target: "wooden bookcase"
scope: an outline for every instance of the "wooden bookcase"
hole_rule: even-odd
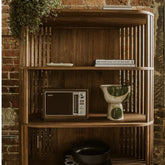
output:
[[[110,145],[112,162],[114,165],[119,164],[125,164],[129,165],[134,164],[142,164],[152,165],[153,135],[153,122],[154,118],[153,113],[154,104],[153,77],[154,64],[153,57],[153,14],[149,12],[132,10],[128,11],[124,10],[58,10],[58,17],[43,19],[43,25],[35,35],[30,35],[27,29],[26,39],[22,42],[20,62],[21,62],[21,101],[22,120],[21,127],[22,157],[21,161],[22,165],[36,165],[41,164],[58,165],[62,165],[63,153],[71,148],[72,144],[78,140],[91,138],[103,140]],[[43,108],[42,99],[42,89],[46,87],[66,89],[66,88],[89,89],[89,112],[87,120],[65,121],[67,120],[47,122],[42,119],[42,112]],[[101,98],[99,86],[102,84],[114,84],[131,85],[131,96],[128,102],[124,104],[124,112],[125,116],[124,120],[115,122],[106,119],[107,103]],[[135,60],[135,67],[94,67],[94,63],[95,59],[131,59]],[[47,67],[46,64],[50,62],[71,62],[75,65],[72,67]]]

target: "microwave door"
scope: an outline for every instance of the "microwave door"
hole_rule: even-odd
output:
[[[51,92],[53,93],[46,93],[46,106],[45,104],[46,111],[46,115],[49,116],[54,115],[52,116],[59,115],[72,115],[73,113],[73,108],[72,110],[73,104],[73,99],[72,95],[74,94],[70,93],[54,92],[56,93]]]

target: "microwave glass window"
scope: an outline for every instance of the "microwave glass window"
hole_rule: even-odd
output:
[[[72,93],[46,93],[46,115],[72,115]]]

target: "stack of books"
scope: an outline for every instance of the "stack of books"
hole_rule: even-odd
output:
[[[135,67],[135,65],[134,60],[112,60],[100,59],[96,59],[95,62],[95,67]]]

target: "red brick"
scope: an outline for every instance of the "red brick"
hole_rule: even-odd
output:
[[[8,151],[11,152],[19,152],[19,147],[17,146],[12,146],[8,148]]]
[[[106,5],[128,5],[128,0],[106,0]]]
[[[9,17],[9,13],[2,13],[2,20],[10,18]]]
[[[153,4],[153,0],[131,0],[131,5],[134,6],[149,6]]]
[[[2,146],[2,152],[7,152],[8,151],[8,147],[3,145]]]
[[[14,60],[14,64],[19,64],[19,59],[17,58],[15,59]]]
[[[11,35],[11,31],[8,29],[10,28],[4,27],[2,29],[2,35]]]
[[[19,70],[19,66],[11,65],[2,65],[2,71],[18,71]]]
[[[19,49],[20,47],[19,48],[19,43],[14,43],[12,44],[11,45],[11,49]]]
[[[70,9],[102,9],[102,6],[71,6]]]
[[[5,43],[18,43],[19,45],[19,42],[17,40],[10,36],[3,36],[2,39],[2,44]]]
[[[8,92],[8,88],[6,87],[2,87],[2,93],[7,93]]]
[[[151,12],[153,12],[153,8],[151,8],[144,6],[139,7],[135,6],[133,6],[132,9],[135,10],[143,10]]]
[[[6,79],[7,78],[8,80],[8,73],[2,73],[2,79],[5,78]]]
[[[19,87],[9,87],[9,93],[19,93]]]
[[[20,53],[20,51],[18,50],[13,50],[15,51],[11,50],[2,50],[2,56],[10,56],[14,57],[12,56],[18,57]]]
[[[10,73],[10,78],[13,79],[14,78],[15,79],[19,79],[19,73]]]
[[[18,87],[19,83],[19,80],[2,80],[2,86],[16,86],[17,85]]]
[[[16,124],[12,126],[4,125],[2,125],[2,130],[20,130],[20,125],[18,124]]]
[[[10,139],[10,135],[4,135],[3,133],[2,139],[3,145],[15,145],[19,144],[19,135],[13,135],[15,134],[11,135],[12,139],[11,137]],[[6,136],[4,139],[3,136]]]
[[[15,131],[8,129],[7,132],[3,130],[2,133],[2,135],[20,135],[18,131],[16,129]]]
[[[3,58],[2,60],[2,64],[13,64],[13,58]]]
[[[62,4],[65,5],[83,5],[83,0],[62,0]]]
[[[104,0],[85,0],[85,5],[104,5]]]
[[[2,48],[3,49],[10,49],[11,48],[11,44],[7,43],[3,43]]]
[[[8,28],[9,26],[9,24],[7,20],[2,20],[2,27],[4,28]]]
[[[19,95],[17,94],[9,95],[11,94],[2,94],[2,107],[5,108],[11,107],[12,108],[19,108]]]
[[[4,5],[6,6],[2,5],[2,13],[9,13],[9,11],[10,7],[6,5]]]
[[[10,160],[8,161],[13,160],[14,160],[19,158],[19,154],[10,154],[4,153],[6,154],[3,154],[2,158],[5,160]]]
[[[5,159],[5,163],[7,163],[4,165],[20,165],[19,161],[20,163],[19,159],[15,160],[11,160],[7,161]]]
[[[10,0],[2,0],[2,4],[5,5],[10,5],[8,4],[12,1]]]

